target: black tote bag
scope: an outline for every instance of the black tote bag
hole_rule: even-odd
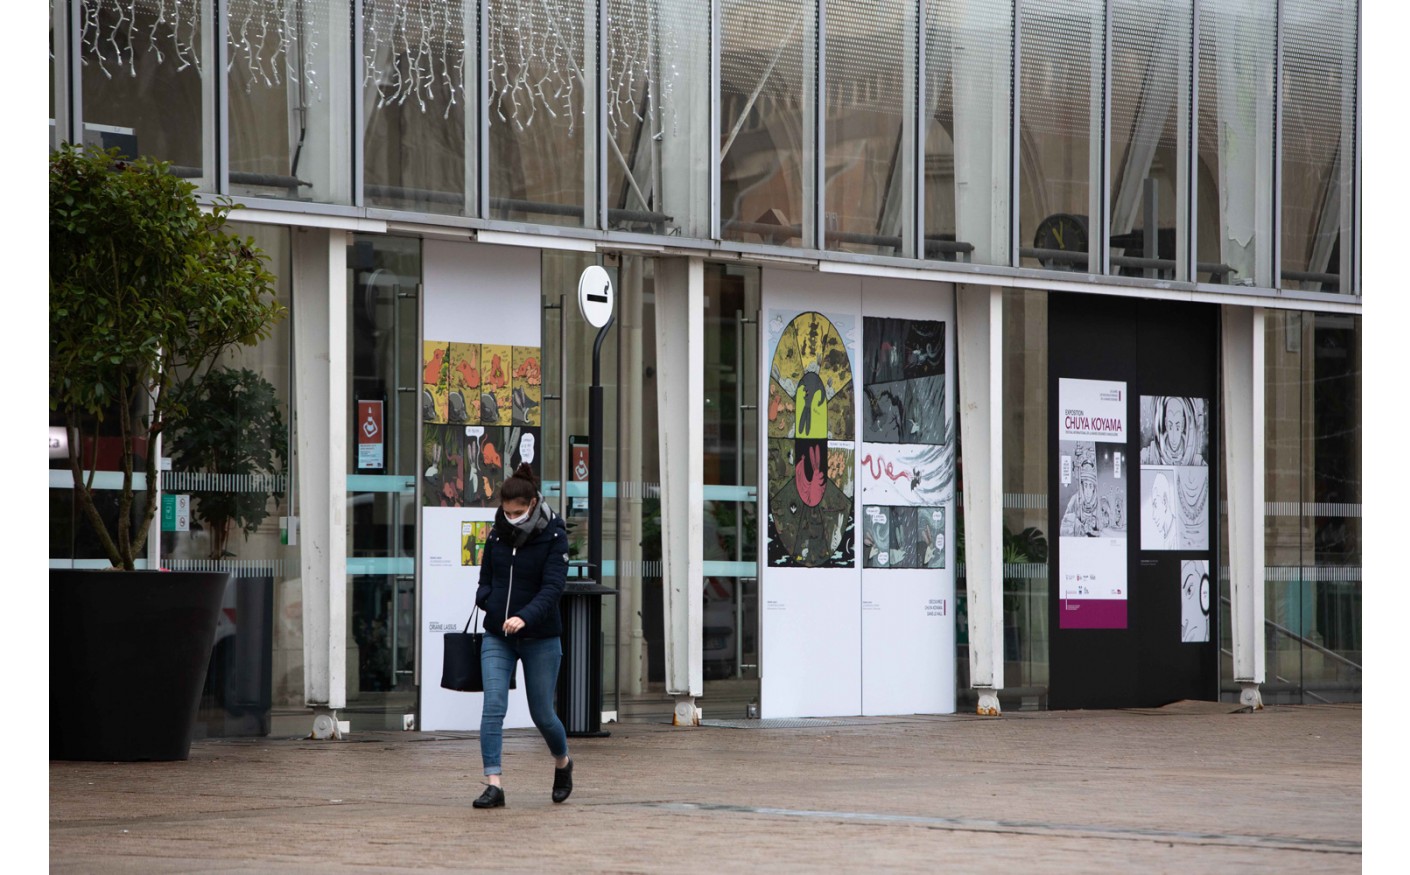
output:
[[[440,686],[446,689],[469,692],[483,692],[484,688],[481,664],[481,655],[484,633],[480,631],[470,632],[479,610],[477,605],[472,611],[463,633],[444,633],[443,670]],[[511,674],[509,689],[517,689],[517,671]]]

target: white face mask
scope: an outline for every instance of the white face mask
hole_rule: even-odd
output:
[[[512,525],[520,525],[526,521],[532,512],[532,507],[517,517],[510,517],[506,514],[506,521]]]

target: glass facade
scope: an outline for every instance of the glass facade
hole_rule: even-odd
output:
[[[56,140],[71,117],[87,141],[169,161],[204,192],[277,209],[386,219],[598,239],[598,248],[679,244],[691,252],[925,266],[1020,277],[1031,284],[1102,274],[1135,290],[1208,283],[1207,291],[1287,292],[1310,303],[1267,315],[1267,633],[1269,690],[1289,702],[1360,698],[1360,317],[1313,313],[1319,293],[1359,293],[1355,232],[1359,4],[1353,0],[912,0],[880,4],[851,0],[228,0],[75,0],[76,59],[63,52],[63,9],[54,15],[51,109]],[[595,331],[578,314],[570,293],[585,265],[603,262],[617,283],[619,318],[603,351],[606,417],[604,582],[619,593],[604,603],[604,708],[625,714],[664,697],[656,294],[654,257],[544,250],[544,486],[569,519],[575,560],[586,559],[585,485],[571,475],[572,447],[587,434],[586,383]],[[415,410],[395,407],[416,366],[420,240],[359,233],[348,253],[350,396],[386,401],[398,438],[384,471],[361,471],[348,456],[348,708],[366,728],[396,728],[415,702]],[[752,394],[761,275],[757,265],[706,263],[706,696],[732,716],[758,694],[758,583],[740,567],[756,563]],[[1014,288],[1003,293],[1004,679],[1019,705],[1042,704],[1049,681],[1047,294]],[[277,517],[298,512],[281,470],[258,482],[269,511],[252,533],[213,544],[204,530],[162,540],[163,558],[239,563],[270,579],[270,702],[303,706],[298,548],[278,544]],[[287,325],[240,364],[273,385],[286,431],[292,423]],[[51,488],[51,556],[97,560],[74,521],[66,488]],[[245,227],[277,262],[285,304],[290,296],[290,232]],[[211,688],[204,717],[211,733],[237,731],[237,722]],[[172,476],[230,474],[178,465]]]
[[[913,212],[914,189],[906,185],[908,175],[901,169],[914,162],[914,142],[916,70],[916,7],[901,4],[881,7],[865,0],[826,0],[825,154],[825,248],[898,256],[913,248],[908,241],[912,231],[906,218]]]
[[[477,55],[478,8],[474,0],[435,3],[430,0],[375,0],[365,4],[362,25],[362,98],[365,153],[363,189],[367,205],[422,212],[473,215],[477,177],[478,101],[474,72]]]
[[[163,454],[171,458],[171,470],[162,474],[163,492],[190,496],[191,530],[163,533],[160,548],[161,566],[175,570],[228,571],[232,576],[223,602],[197,728],[209,736],[262,736],[270,733],[273,714],[283,708],[303,706],[303,628],[295,609],[302,604],[300,546],[287,543],[284,520],[298,513],[289,477],[294,465],[293,415],[292,322],[284,318],[263,343],[227,352],[197,386],[191,409],[203,404],[217,415],[181,418],[164,437]],[[233,222],[230,231],[250,238],[267,257],[267,267],[276,278],[277,299],[286,309],[292,306],[290,231],[284,228]]]
[[[483,67],[488,85],[489,213],[490,217],[552,225],[595,226],[594,216],[585,215],[585,204],[596,201],[584,185],[589,180],[596,182],[596,169],[588,164],[596,150],[586,148],[596,123],[592,96],[597,88],[595,22],[589,23],[590,5],[576,0],[505,0],[488,4],[487,51]]]
[[[226,3],[229,193],[236,195],[342,204],[351,202],[352,190],[349,84],[341,71],[349,70],[351,43],[348,0],[230,0]]]
[[[1195,229],[1198,279],[1206,282],[1265,287],[1272,286],[1274,127],[1277,32],[1276,0],[1252,0],[1237,4],[1199,4],[1199,58],[1197,90],[1198,167]]]
[[[1103,67],[1105,59],[1103,4],[1098,0],[1061,0],[1049,4],[1020,3],[1019,76],[1019,251],[1022,265],[1083,272],[1101,272],[1091,259],[1099,233]]]
[[[1267,689],[1273,700],[1305,703],[1358,700],[1361,694],[1362,492],[1362,347],[1360,317],[1293,311],[1270,312],[1266,322],[1266,451],[1265,521]]]
[[[130,157],[147,156],[172,163],[174,174],[190,179],[204,190],[215,190],[212,110],[215,102],[212,71],[216,66],[208,44],[213,25],[210,4],[195,0],[173,0],[163,8],[153,2],[135,3],[118,0],[82,0],[80,7],[81,50],[82,141],[105,148],[117,148]]]
[[[1049,677],[1049,586],[1048,541],[1055,533],[1048,532],[1048,310],[1046,293],[1014,290],[1003,293],[1003,320],[1005,424],[1003,436],[1003,607],[1005,687],[1027,707],[1044,703]]]
[[[72,107],[58,69],[51,77],[56,131],[70,109],[87,139],[162,158],[211,193],[405,212],[435,223],[439,214],[493,227],[559,226],[615,235],[679,237],[704,250],[807,250],[827,259],[890,258],[1118,276],[1133,285],[1176,282],[1318,294],[1355,292],[1360,6],[1355,0],[1204,2],[1197,0],[907,0],[879,5],[850,0],[609,0],[605,3],[523,0],[234,0],[230,2],[79,0],[79,57],[53,56],[82,86]]]
[[[1281,190],[1281,278],[1285,288],[1335,292],[1343,290],[1342,278],[1350,274],[1353,181],[1357,95],[1357,10],[1355,0],[1295,0],[1282,4],[1284,50],[1281,125],[1282,161]]]
[[[1188,149],[1181,146],[1189,141],[1190,58],[1192,41],[1190,0],[1114,0],[1111,6],[1112,38],[1110,139],[1107,158],[1111,183],[1108,195],[1108,253],[1111,274],[1187,280]]]
[[[971,0],[925,0],[925,78],[924,83],[922,193],[923,258],[1001,266],[1010,263],[1013,78],[1013,2],[975,2]]]
[[[816,58],[818,15],[817,0],[725,0],[721,14],[719,61],[719,207],[722,239],[792,247],[817,244],[815,228],[817,79]]]
[[[606,106],[606,202],[608,227],[615,231],[708,237],[710,217],[710,139],[698,135],[710,126],[710,3],[705,0],[609,0],[608,7]]]

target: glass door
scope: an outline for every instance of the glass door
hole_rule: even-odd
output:
[[[759,689],[759,626],[757,522],[758,500],[758,327],[760,270],[752,267],[707,265],[705,270],[704,553],[703,662],[705,683],[702,707],[709,717],[727,719],[757,716]]]
[[[358,235],[348,250],[349,326],[349,408],[353,419],[347,470],[348,559],[347,717],[355,730],[403,729],[403,717],[415,711],[416,602],[415,565],[418,520],[416,501],[417,428],[420,398],[418,339],[421,245],[418,239]]]

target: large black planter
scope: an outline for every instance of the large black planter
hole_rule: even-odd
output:
[[[50,759],[63,760],[135,761],[187,759],[228,573],[139,571],[135,572],[50,569]]]

